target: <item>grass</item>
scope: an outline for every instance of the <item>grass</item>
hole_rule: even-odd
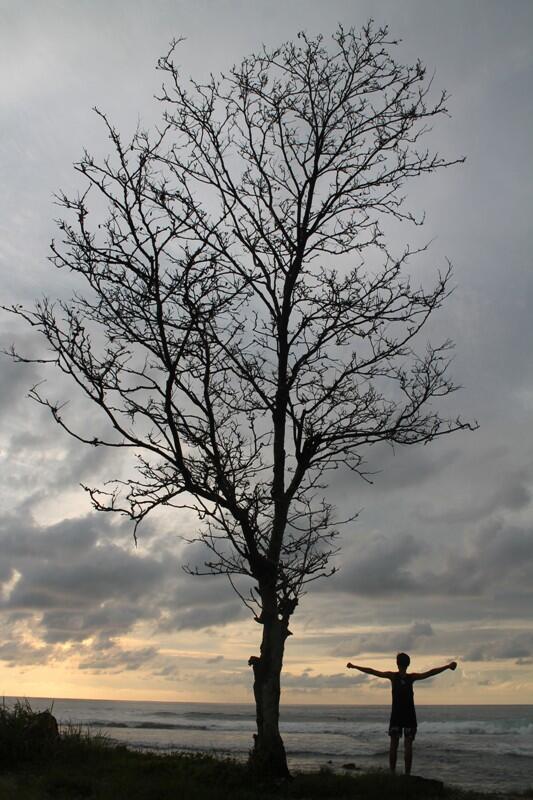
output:
[[[36,716],[27,703],[19,704],[12,709],[0,709],[0,800],[156,800],[434,800],[487,800],[492,796],[466,792],[390,775],[386,772],[358,774],[335,774],[328,770],[296,775],[293,781],[283,786],[269,786],[253,778],[244,765],[228,759],[218,759],[208,755],[180,753],[160,755],[135,751],[111,743],[101,736],[91,736],[80,727],[72,725],[61,731],[60,736],[29,749],[27,742],[27,732]],[[533,797],[531,792],[522,798]]]

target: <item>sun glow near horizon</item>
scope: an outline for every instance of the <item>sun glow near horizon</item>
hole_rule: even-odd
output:
[[[91,669],[90,665],[80,668],[88,656],[74,645],[57,652],[48,665],[0,666],[0,691],[4,696],[109,700],[208,703],[253,703],[252,674],[247,664],[248,657],[257,650],[256,624],[228,624],[222,628],[170,635],[150,660],[126,669]],[[347,648],[345,656],[331,654],[334,635],[329,636],[326,645],[316,646],[317,631],[306,634],[302,631],[289,641],[282,676],[282,704],[387,705],[390,701],[389,681],[364,677],[346,668],[347,659],[385,671],[395,669],[395,653],[362,652],[355,657]],[[529,669],[506,658],[487,662],[460,661],[456,672],[443,675],[416,687],[417,705],[525,704],[533,703],[533,680]],[[411,651],[411,671],[422,671],[448,662],[454,653],[427,650],[427,644],[423,652]],[[153,641],[136,637],[124,637],[115,643],[123,654],[145,654]],[[342,629],[338,634],[341,649],[346,637],[390,635],[390,631],[366,626],[362,629]]]

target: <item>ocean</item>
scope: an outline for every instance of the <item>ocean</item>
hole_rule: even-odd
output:
[[[413,774],[440,780],[463,788],[490,791],[521,791],[533,786],[533,705],[453,706],[417,705],[418,732],[414,747]],[[246,704],[185,703],[28,698],[33,709],[40,710],[53,706],[53,713],[61,724],[79,723],[133,748],[161,751],[202,751],[244,758],[250,749],[255,728],[254,707]],[[308,770],[326,766],[340,770],[345,763],[354,763],[358,769],[386,769],[388,765],[388,706],[304,705],[284,705],[281,711],[281,727],[291,770]],[[403,769],[401,748],[398,762],[399,772]],[[6,698],[9,706],[15,698]]]

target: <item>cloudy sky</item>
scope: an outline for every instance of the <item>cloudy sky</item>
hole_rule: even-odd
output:
[[[153,98],[161,79],[153,67],[172,37],[186,36],[178,54],[183,73],[199,77],[227,68],[249,52],[293,38],[300,29],[328,35],[338,22],[359,27],[372,15],[403,40],[397,55],[403,61],[422,59],[450,94],[451,119],[438,119],[431,142],[449,157],[466,155],[466,163],[410,187],[411,203],[428,214],[424,237],[435,241],[420,268],[431,274],[449,258],[454,263],[456,289],[433,330],[453,337],[457,345],[453,375],[464,388],[450,399],[446,410],[480,421],[478,432],[458,434],[426,447],[372,452],[371,466],[380,471],[371,487],[341,474],[329,491],[342,512],[361,509],[359,519],[344,532],[339,574],[313,587],[296,614],[285,660],[284,699],[293,702],[383,703],[389,692],[382,682],[345,672],[347,659],[387,669],[398,649],[411,651],[415,670],[457,659],[461,668],[424,685],[420,702],[533,703],[533,335],[531,131],[533,71],[533,4],[528,0],[447,0],[446,4],[421,0],[167,0],[0,0],[0,259],[2,303],[29,302],[40,294],[59,295],[64,278],[46,262],[57,213],[52,197],[57,189],[75,190],[80,183],[71,166],[85,147],[98,155],[106,152],[107,140],[92,107],[98,104],[124,133],[132,133],[140,118],[146,126],[156,122],[161,109]],[[29,387],[46,376],[40,368],[19,367],[0,359],[0,693],[8,695],[245,701],[251,698],[247,656],[257,653],[260,630],[221,578],[188,578],[179,567],[188,556],[182,538],[194,532],[196,520],[184,513],[156,517],[143,527],[137,549],[125,521],[92,513],[80,485],[118,476],[126,467],[119,453],[85,449],[69,439],[25,396]],[[31,348],[34,343],[9,315],[0,315],[0,338],[4,347],[14,340]],[[87,415],[86,426],[99,424],[74,398],[70,413]]]

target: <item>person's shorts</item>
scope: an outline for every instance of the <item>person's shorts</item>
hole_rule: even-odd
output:
[[[400,738],[404,735],[406,739],[407,738],[414,740],[416,736],[417,728],[416,726],[401,726],[391,725],[389,728],[389,736],[396,736]]]

